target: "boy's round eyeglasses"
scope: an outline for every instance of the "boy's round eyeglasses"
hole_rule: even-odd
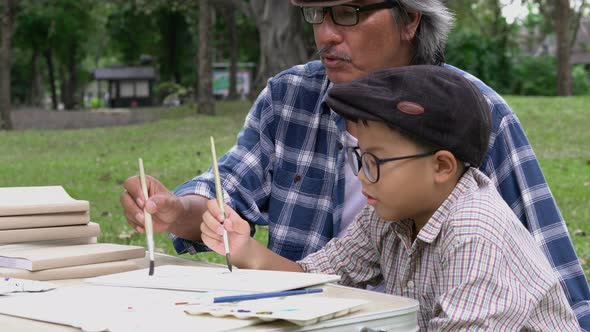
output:
[[[345,5],[341,5],[329,7],[300,7],[304,18],[307,23],[314,24],[319,24],[323,23],[326,13],[329,12],[332,19],[335,24],[343,26],[352,26],[358,24],[360,12],[363,12],[396,7],[398,2],[390,1],[386,1],[380,3],[370,4],[365,6]]]
[[[438,151],[433,151],[417,154],[391,158],[381,159],[369,152],[365,152],[359,155],[359,147],[347,147],[348,161],[353,173],[357,176],[362,167],[365,176],[369,182],[374,183],[378,182],[380,175],[380,165],[384,163],[394,161],[413,158],[419,158],[433,155]]]

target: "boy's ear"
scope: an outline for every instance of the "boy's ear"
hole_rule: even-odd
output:
[[[434,156],[435,160],[434,177],[435,182],[439,184],[443,184],[451,180],[455,180],[455,175],[459,166],[457,160],[452,153],[446,150],[441,150],[436,152]]]

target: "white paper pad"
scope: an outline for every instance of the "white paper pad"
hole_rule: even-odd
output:
[[[231,272],[224,268],[164,265],[156,267],[154,276],[149,276],[147,269],[133,271],[85,279],[89,283],[101,285],[163,289],[195,291],[229,291],[252,292],[267,292],[282,291],[307,287],[330,282],[338,281],[340,277],[336,275],[306,273],[237,269]]]
[[[263,321],[256,319],[239,319],[231,317],[192,316],[185,313],[186,306],[174,305],[179,301],[191,302],[202,300],[203,293],[173,291],[151,289],[129,288],[85,285],[81,286],[62,287],[45,293],[21,293],[2,296],[0,303],[0,313],[25,318],[76,327],[88,332],[95,331],[125,332],[178,331],[224,331],[243,328]]]

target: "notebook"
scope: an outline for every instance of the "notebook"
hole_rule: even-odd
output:
[[[0,246],[0,267],[23,269],[35,271],[63,267],[98,263],[130,259],[145,257],[145,248],[138,246],[134,246],[106,243],[98,243],[96,244],[62,246],[54,246],[50,245],[31,248],[22,248],[4,249]]]
[[[39,214],[12,216],[0,216],[0,230],[32,228],[57,226],[80,225],[87,224],[90,220],[89,211],[82,211],[80,212],[67,212],[61,213]]]
[[[0,187],[0,216],[11,216],[70,212],[81,212],[89,210],[89,201],[77,200],[70,197],[63,187],[59,186],[45,186],[43,187]]]
[[[88,278],[109,274],[137,270],[138,266],[135,262],[128,260],[124,260],[122,261],[117,261],[75,266],[43,270],[39,271],[31,271],[20,269],[4,268],[0,267],[0,277],[7,277],[42,281],[67,279]]]
[[[98,236],[100,233],[100,227],[98,223],[91,222],[86,225],[64,226],[21,229],[5,230],[0,230],[0,244],[5,244],[40,241],[56,240],[78,238],[85,238]]]

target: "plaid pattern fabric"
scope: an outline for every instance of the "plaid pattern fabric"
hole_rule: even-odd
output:
[[[221,158],[219,165],[227,202],[247,220],[255,224],[269,226],[269,249],[294,261],[320,249],[338,233],[344,196],[344,182],[345,152],[340,147],[346,142],[344,120],[328,109],[323,103],[329,84],[324,68],[318,60],[287,70],[271,79],[254,104],[238,137],[237,144]],[[478,79],[456,68],[446,65],[461,73],[479,87],[491,104],[493,126],[489,150],[481,167],[482,171],[490,177],[503,197],[532,235],[558,276],[567,297],[583,327],[590,332],[590,291],[563,220],[545,181],[538,163],[517,118],[501,97]],[[179,196],[197,194],[213,198],[215,194],[212,172],[210,170],[178,187],[175,192]],[[201,244],[170,235],[178,253],[194,253],[208,249]]]
[[[579,331],[579,326],[556,276],[543,254],[535,245],[534,240],[496,191],[489,179],[478,170],[472,168],[466,172],[453,191],[418,234],[416,240],[412,243],[413,221],[388,222],[380,219],[371,207],[367,206],[348,229],[342,239],[334,239],[321,250],[303,259],[299,264],[308,272],[336,273],[342,276],[341,283],[350,286],[374,285],[384,279],[386,292],[415,299],[420,302],[419,325],[422,331],[471,330],[516,331],[526,330],[541,331]]]

